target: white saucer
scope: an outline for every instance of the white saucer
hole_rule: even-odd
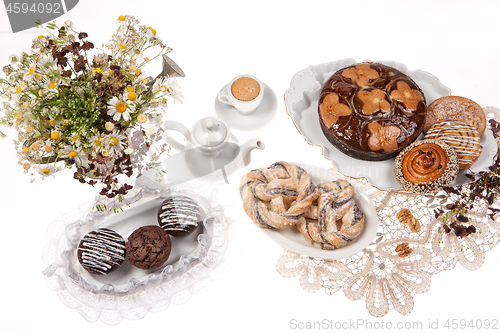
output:
[[[243,131],[250,131],[262,128],[270,122],[275,116],[277,109],[277,99],[272,89],[268,85],[264,84],[264,95],[262,101],[255,112],[249,115],[240,114],[234,107],[220,102],[216,97],[215,104],[215,109],[217,116],[226,122],[231,128]]]

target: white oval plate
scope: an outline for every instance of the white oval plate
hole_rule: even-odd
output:
[[[322,153],[324,157],[330,160],[337,170],[343,174],[355,178],[366,178],[369,183],[381,190],[402,189],[395,177],[393,172],[394,164],[394,159],[373,162],[355,159],[346,155],[334,147],[326,138],[320,128],[317,112],[319,94],[326,80],[338,70],[357,62],[353,59],[345,59],[309,67],[298,72],[292,79],[290,87],[285,94],[285,101],[287,112],[292,119],[297,129],[309,144],[322,147]],[[423,91],[428,104],[440,97],[451,95],[451,90],[443,85],[437,78],[429,73],[419,70],[410,71],[404,64],[392,61],[373,61],[391,66],[410,76],[419,86]],[[491,131],[486,131],[481,140],[483,151],[479,159],[470,169],[474,172],[485,170],[491,165],[498,148]],[[465,171],[461,171],[452,186],[465,183],[469,180],[464,176]]]
[[[343,247],[335,250],[322,250],[319,244],[310,244],[298,230],[294,227],[282,230],[276,230],[260,228],[267,236],[286,249],[302,255],[306,255],[314,258],[329,259],[342,259],[357,254],[372,242],[376,235],[378,230],[378,218],[376,210],[370,197],[362,190],[357,185],[353,184],[356,193],[355,200],[359,207],[365,215],[365,221],[363,230],[357,238]],[[305,169],[316,185],[342,178],[342,175],[335,171],[300,163],[295,163]]]

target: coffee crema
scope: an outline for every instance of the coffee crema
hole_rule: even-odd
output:
[[[231,92],[233,96],[237,99],[241,101],[250,101],[256,98],[260,93],[260,85],[255,79],[248,77],[241,77],[235,80],[231,86]]]

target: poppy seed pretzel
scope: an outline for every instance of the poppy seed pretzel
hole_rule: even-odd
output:
[[[317,202],[317,219],[313,220],[304,218],[296,224],[297,229],[303,234],[305,239],[311,243],[320,243],[322,249],[331,250],[342,247],[359,236],[363,228],[365,218],[363,213],[354,201],[355,194],[354,189],[350,183],[344,180],[335,181],[318,185],[320,192]],[[339,220],[341,224],[340,228],[336,225]]]
[[[259,226],[264,228],[285,229],[293,226],[298,222],[304,220],[303,216],[310,208],[312,204],[318,197],[319,191],[313,183],[312,180],[305,170],[299,166],[285,162],[277,162],[266,168],[262,168],[254,170],[243,176],[240,185],[240,194],[242,198],[245,213]]]

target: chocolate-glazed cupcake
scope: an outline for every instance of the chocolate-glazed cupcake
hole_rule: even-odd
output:
[[[125,241],[119,234],[112,230],[105,228],[101,228],[92,231],[83,237],[79,244],[77,251],[77,257],[82,267],[90,273],[96,275],[106,275],[116,270],[121,265],[125,258],[125,249],[126,251]]]
[[[126,255],[128,260],[136,267],[147,270],[161,267],[169,258],[171,250],[171,241],[169,235],[159,226],[151,225],[138,228],[128,237],[126,245]]]
[[[176,237],[183,237],[191,234],[202,220],[201,211],[199,205],[194,200],[189,197],[181,195],[174,196],[167,197],[161,204],[157,216],[159,225],[170,235]]]

